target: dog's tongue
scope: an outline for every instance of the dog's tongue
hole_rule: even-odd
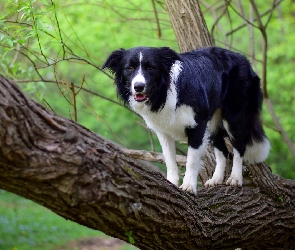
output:
[[[147,97],[143,94],[136,94],[135,97],[136,101],[139,101],[140,102],[145,100],[146,98]]]

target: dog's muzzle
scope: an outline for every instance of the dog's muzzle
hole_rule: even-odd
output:
[[[135,93],[134,97],[137,102],[142,102],[147,100],[148,99],[145,93],[144,94],[145,84],[141,82],[136,82],[135,84],[134,82],[134,87]]]

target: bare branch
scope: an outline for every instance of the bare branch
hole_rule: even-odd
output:
[[[52,4],[55,19],[58,31],[60,42],[62,46],[63,53],[63,57],[61,58],[65,58],[66,53],[64,45],[63,38],[62,36],[60,27],[58,18],[57,17],[57,13],[56,6],[53,0],[51,0],[51,6]]]
[[[78,121],[77,114],[77,105],[76,101],[77,93],[78,93],[80,89],[76,92],[75,91],[75,87],[73,83],[70,83],[70,87],[71,93],[72,103],[74,114],[74,121],[76,122]],[[82,87],[83,82],[81,85]]]
[[[226,36],[232,35],[234,33],[247,26],[247,24],[249,24],[249,23],[248,23],[244,23],[227,33],[226,32]],[[273,7],[263,13],[260,15],[260,19],[261,18],[268,14],[272,11],[273,11],[273,8],[274,7],[275,8],[280,5],[280,3],[284,0],[278,0],[273,6]],[[252,23],[253,23],[257,20],[256,19],[255,17],[252,22],[250,21],[250,25]]]
[[[257,26],[253,23],[252,23],[244,16],[237,10],[236,9],[231,3],[230,0],[224,0],[229,3],[229,5],[236,14],[244,20],[246,24],[245,25],[249,24],[253,26],[254,27],[258,28],[258,26]]]
[[[263,40],[262,47],[262,89],[264,97],[264,98],[268,98],[267,85],[267,60],[268,42],[268,38],[266,32],[266,26],[264,26],[260,17],[256,4],[254,0],[250,0],[251,5],[253,9],[253,11],[256,17],[256,19],[258,23],[258,27],[257,27],[260,31],[262,35],[262,42]]]
[[[270,99],[269,98],[265,98],[264,101],[272,118],[272,119],[274,122],[276,127],[276,131],[280,133],[289,150],[294,158],[295,158],[295,148],[294,144],[289,137],[283,127],[279,120],[279,119],[276,114],[274,108]],[[295,167],[293,167],[294,169],[295,171]]]
[[[155,0],[151,0],[155,16],[155,18],[157,26],[157,33],[159,38],[161,38],[161,29],[159,20],[157,11],[155,3]]]
[[[165,164],[164,158],[162,154],[161,153],[145,151],[143,150],[142,150],[123,149],[122,150],[123,152],[131,156],[136,159],[139,159],[152,162],[158,162],[164,164]],[[180,155],[176,155],[176,159],[177,165],[181,167],[185,167],[186,163],[186,156]]]
[[[214,17],[215,20],[213,25],[212,25],[210,33],[214,40],[214,35],[213,37],[214,31],[216,26],[222,31],[222,28],[219,22],[220,19],[227,13],[228,3],[224,3],[226,4],[223,4],[223,8],[219,16],[216,15],[216,10],[215,12],[212,8],[212,13]],[[230,45],[227,39],[225,39],[225,43],[226,43],[229,48],[230,46]],[[217,7],[220,8],[220,6]],[[225,34],[224,33],[224,32],[221,33]],[[226,38],[226,36],[223,37]]]
[[[254,30],[252,25],[248,25],[249,27],[250,43],[249,41],[250,45],[250,57],[251,63],[255,68],[256,63],[255,58],[254,39]],[[253,13],[253,8],[251,4],[249,7],[249,12],[250,14],[249,19],[250,17],[250,22],[252,23],[254,22]]]

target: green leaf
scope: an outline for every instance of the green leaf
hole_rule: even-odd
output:
[[[50,4],[45,0],[38,0],[43,4],[49,6]]]
[[[0,20],[5,21],[4,19],[7,15],[8,17],[8,14],[3,14],[5,15],[0,16]]]
[[[128,238],[130,244],[134,245],[135,243],[135,241],[133,237],[132,236],[132,230],[130,231],[126,233],[125,233]]]

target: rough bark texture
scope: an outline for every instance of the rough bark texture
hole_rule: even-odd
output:
[[[203,17],[199,4],[197,0],[165,0],[165,4],[170,17],[170,20],[172,24],[176,37],[180,51],[183,52],[189,51],[201,47],[205,47],[212,46],[213,42]]]
[[[70,120],[57,116],[23,95],[17,86],[1,76],[0,81],[0,188],[10,191],[32,200],[46,207],[65,218],[104,232],[109,235],[131,242],[142,249],[229,249],[238,247],[263,249],[270,248],[292,249],[295,241],[295,182],[272,174],[266,164],[246,166],[244,171],[245,185],[241,188],[222,185],[207,189],[199,188],[197,196],[184,192],[170,183],[161,175],[143,167],[111,143]],[[206,164],[214,165],[213,157],[209,152],[205,159]]]

